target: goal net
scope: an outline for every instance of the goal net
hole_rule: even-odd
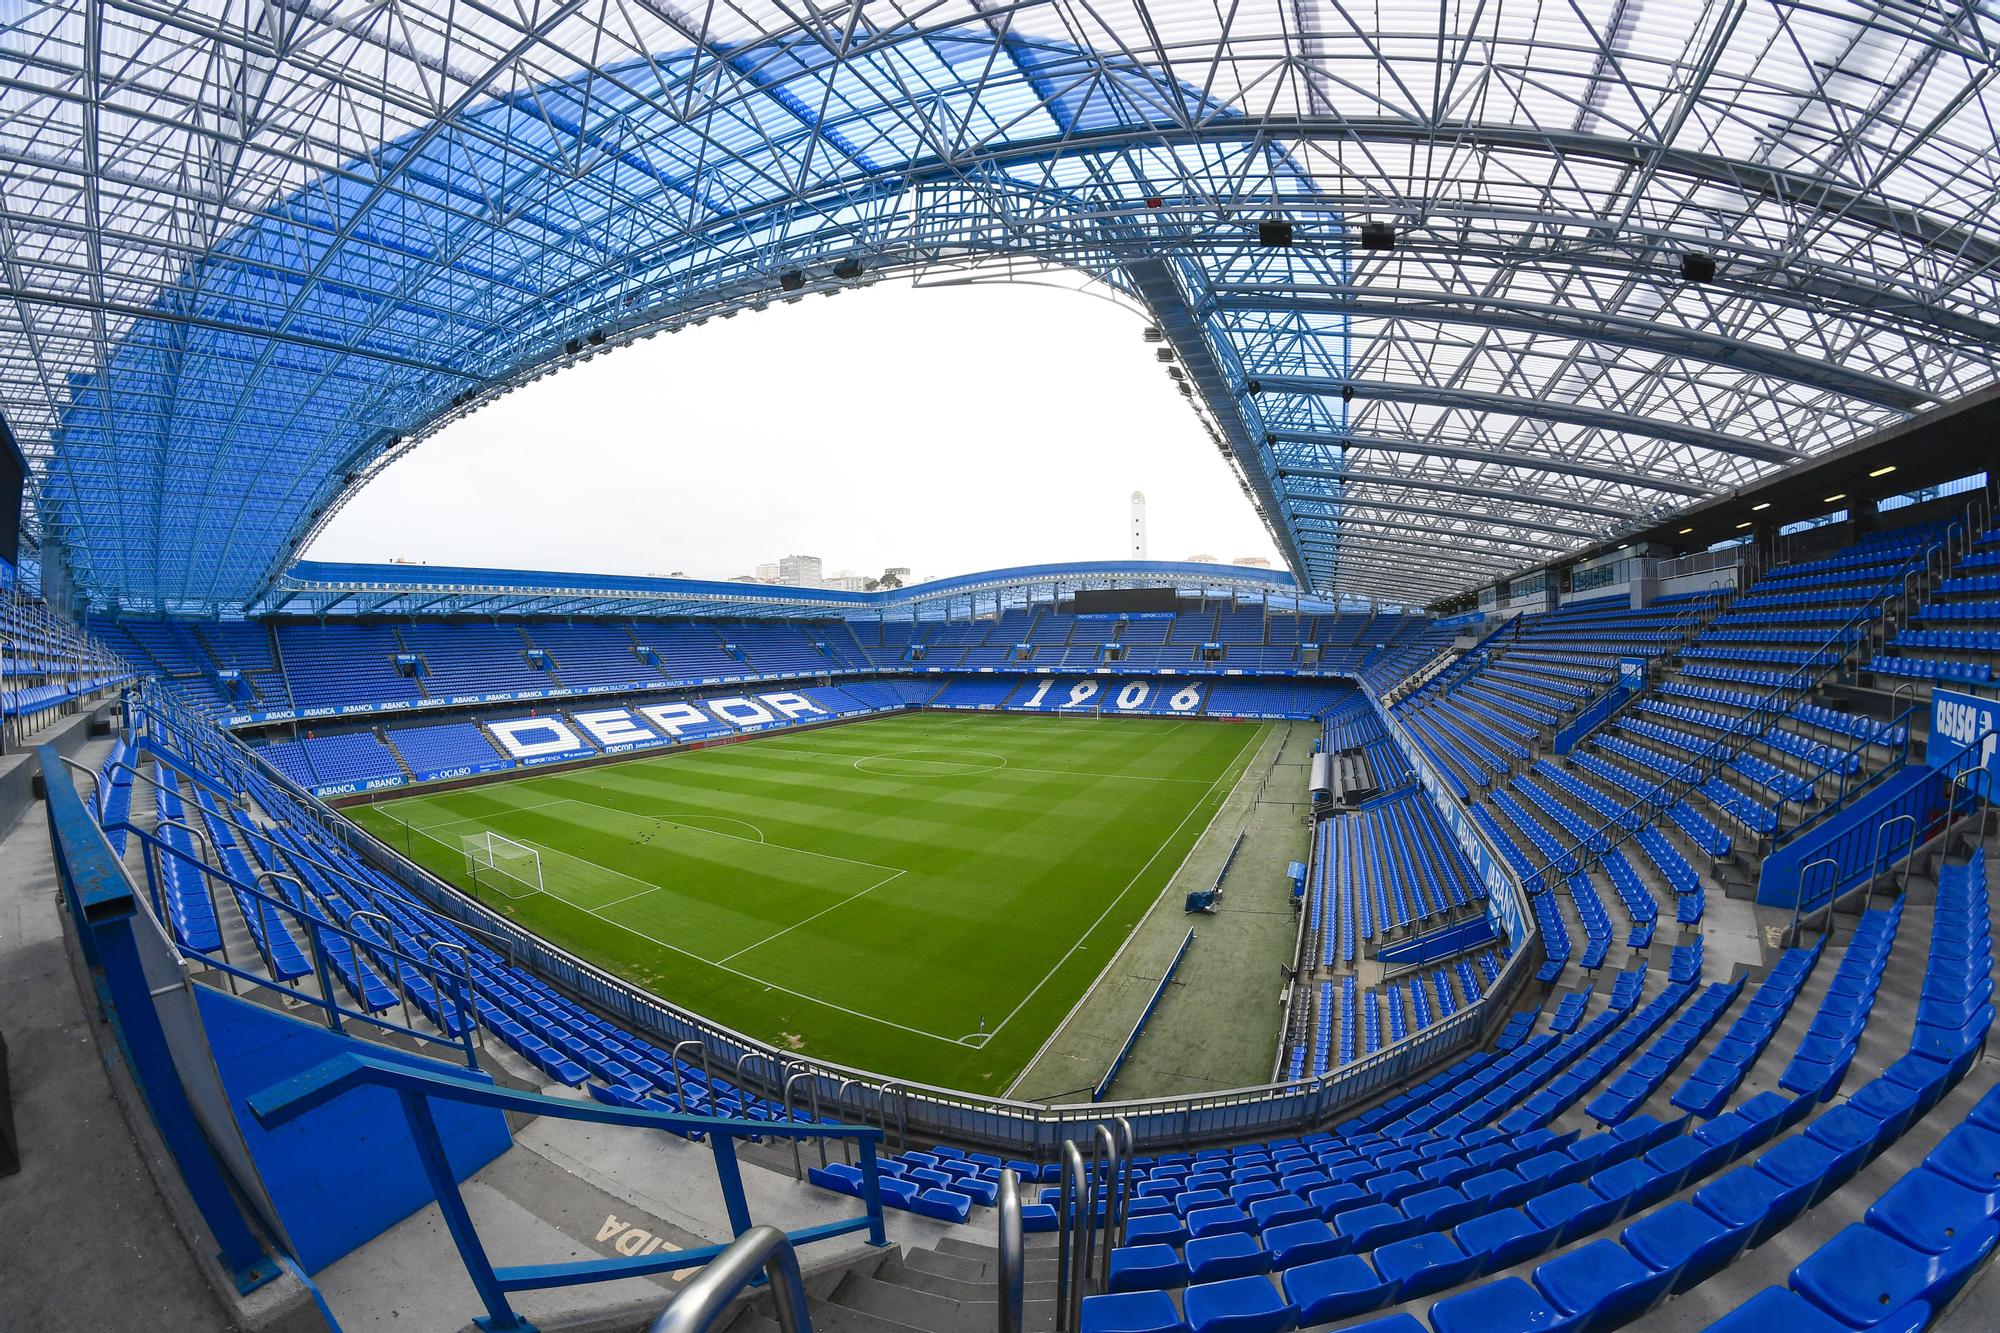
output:
[[[468,874],[478,881],[483,874],[511,882],[531,891],[540,891],[543,887],[542,865],[538,849],[505,837],[489,830],[461,836]]]

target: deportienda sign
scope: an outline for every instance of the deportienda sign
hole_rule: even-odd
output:
[[[570,717],[544,716],[489,722],[487,728],[511,756],[522,763],[543,763],[574,755],[613,753],[663,745],[685,738],[757,729],[810,718],[835,716],[803,695],[791,691],[574,712]]]

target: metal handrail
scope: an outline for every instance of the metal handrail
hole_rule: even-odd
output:
[[[1102,1229],[1104,1233],[1104,1242],[1099,1260],[1099,1290],[1109,1291],[1111,1253],[1115,1246],[1112,1238],[1118,1229],[1117,1218],[1119,1203],[1114,1182],[1119,1175],[1121,1160],[1118,1144],[1108,1125],[1100,1123],[1093,1127],[1094,1141],[1090,1164],[1090,1175],[1093,1192],[1101,1189],[1104,1203]],[[1085,1223],[1094,1233],[1099,1227],[1096,1207],[1092,1206],[1088,1211]],[[1099,1172],[1100,1164],[1103,1170],[1101,1186]]]
[[[676,1091],[676,1101],[682,1110],[687,1110],[687,1101],[685,1087],[684,1064],[681,1051],[690,1044],[698,1048],[701,1054],[704,1094],[708,1096],[712,1077],[709,1051],[706,1042],[699,1038],[686,1038],[676,1043],[669,1054],[675,1077]]]
[[[393,924],[387,916],[377,911],[364,909],[351,912],[349,919],[351,925],[365,921],[379,924],[378,933],[384,946],[393,949],[394,945]],[[407,982],[401,966],[386,969],[392,974],[394,985],[399,997],[405,1028],[414,1028],[411,1012]]]
[[[1787,938],[1787,947],[1797,948],[1801,924],[1802,909],[1806,893],[1805,885],[1811,871],[1819,865],[1827,865],[1834,870],[1833,888],[1830,892],[1829,904],[1838,897],[1839,871],[1840,865],[1837,857],[1825,856],[1814,860],[1801,867],[1797,889],[1794,896],[1794,912]]]
[[[781,1107],[784,1118],[788,1121],[794,1120],[793,1086],[801,1078],[817,1080],[817,1072],[808,1067],[791,1069],[784,1078],[781,1091]],[[801,1141],[795,1138],[792,1143],[795,1179],[801,1181],[805,1179],[802,1154]],[[818,1120],[818,1106],[817,1087],[816,1082],[808,1087],[813,1103],[813,1120]],[[824,1140],[821,1140],[821,1166],[827,1165]]]
[[[1876,828],[1871,860],[1866,864],[1869,873],[1867,903],[1872,909],[1875,882],[1884,872],[1880,864],[1881,838],[1887,829],[1907,820],[1913,827],[1902,857],[1897,892],[1906,894],[1918,847],[1918,821],[1912,813],[1905,813],[1886,820]],[[1813,908],[1814,914],[1824,911],[1830,920],[1834,906],[1841,895],[1837,859],[1826,855],[1800,868],[1793,927],[1794,938],[1798,929],[1800,905],[1804,902],[1806,874],[1819,864],[1835,864],[1835,879],[1824,906]],[[1947,825],[1954,818],[1960,803],[1960,789],[1968,787],[1987,771],[1977,761],[1945,776],[1949,792],[1944,805]],[[1995,734],[1996,727],[1989,725],[1984,727],[1966,744],[1933,767],[1938,769],[1976,755],[1988,738]],[[1979,807],[1974,829],[1982,837],[1991,791],[1991,783],[1979,793]]]
[[[276,1129],[354,1092],[382,1088],[399,1100],[439,1212],[487,1314],[480,1326],[509,1329],[522,1327],[508,1299],[510,1293],[639,1277],[692,1268],[723,1258],[738,1244],[674,1248],[624,1258],[590,1258],[555,1264],[494,1266],[452,1171],[431,1107],[433,1100],[559,1119],[687,1134],[692,1129],[706,1130],[732,1231],[740,1238],[757,1230],[742,1182],[736,1144],[737,1139],[815,1134],[855,1137],[862,1147],[862,1213],[779,1234],[790,1246],[864,1233],[872,1247],[887,1246],[877,1154],[879,1132],[870,1126],[832,1125],[799,1126],[675,1113],[560,1098],[502,1087],[467,1074],[400,1063],[349,1051],[248,1096],[248,1111],[265,1129]],[[681,1299],[695,1297],[677,1318],[697,1322],[667,1326],[699,1329],[743,1283],[739,1282],[717,1295],[718,1284],[688,1284]],[[725,1266],[718,1278],[736,1270]]]
[[[456,955],[459,963],[459,976],[466,988],[462,998],[454,993],[452,1003],[467,1031],[469,1040],[474,1040],[481,1046],[485,1044],[484,1031],[480,1022],[476,1005],[477,991],[472,968],[472,953],[469,947],[460,942],[448,939],[440,939],[431,942],[425,954],[426,961],[444,971],[438,955]]]
[[[1914,842],[1917,832],[1915,814],[1905,812],[1883,822],[1877,829],[1871,853],[1870,868],[1880,866],[1882,837],[1888,829],[1905,822],[1910,824],[1912,845],[1906,850],[1905,861],[1909,861],[1909,852],[1914,851]],[[1873,911],[1875,880],[1871,877],[1864,907],[1865,911]],[[1907,882],[1907,869],[1905,875],[1905,886]]]
[[[1000,1174],[997,1203],[997,1290],[996,1295],[997,1333],[1022,1333],[1025,1313],[1025,1264],[1023,1228],[1017,1171],[1005,1167]]]
[[[319,857],[297,851],[289,847],[284,849],[288,859],[310,866],[322,874],[337,877],[341,882],[356,887],[375,907],[378,894],[385,895],[413,910],[428,913],[433,910],[423,902],[382,888]],[[225,809],[204,811],[208,817],[219,821],[237,833],[250,835],[267,842],[274,841],[269,831],[244,822]],[[109,772],[123,771],[157,790],[174,790],[128,762],[119,761],[107,766]],[[180,763],[156,751],[154,759],[179,772],[185,771]],[[91,774],[95,784],[96,772],[65,756],[62,761],[73,768]],[[493,936],[495,942],[506,943],[503,937]]]
[[[1077,1333],[1079,1327],[1084,1272],[1090,1266],[1089,1231],[1081,1229],[1079,1220],[1087,1210],[1094,1214],[1090,1177],[1086,1173],[1082,1157],[1074,1141],[1065,1139],[1061,1149],[1061,1172],[1058,1205],[1058,1247],[1057,1328],[1068,1333]]]
[[[1112,1117],[1112,1125],[1119,1139],[1121,1149],[1123,1170],[1119,1185],[1120,1197],[1119,1222],[1117,1232],[1117,1244],[1121,1246],[1126,1243],[1132,1200],[1131,1181],[1135,1151],[1134,1135],[1130,1122],[1126,1117],[1121,1115]]]
[[[333,974],[322,939],[327,930],[349,941],[356,950],[380,949],[396,962],[423,969],[436,967],[432,961],[404,953],[391,942],[382,945],[332,919],[294,905],[280,895],[264,891],[266,883],[290,882],[300,888],[301,898],[318,896],[305,881],[282,871],[260,870],[248,885],[225,870],[199,860],[148,830],[122,821],[108,829],[97,826],[100,835],[121,830],[139,841],[152,892],[144,896],[160,930],[184,953],[192,954],[170,925],[158,901],[157,868],[165,854],[172,855],[227,886],[238,898],[240,908],[246,898],[251,905],[243,914],[273,910],[302,930],[312,954],[320,995],[239,967],[228,958],[226,939],[222,941],[221,961],[197,955],[208,969],[222,972],[232,994],[238,993],[238,981],[279,990],[324,1010],[328,1027],[340,1032],[342,1015],[425,1041],[436,1041],[464,1050],[468,1065],[478,1068],[469,1036],[456,1040],[447,1033],[434,1037],[407,1024],[401,1026],[367,1011],[345,1008],[335,994]]]
[[[648,1333],[705,1333],[734,1298],[761,1273],[768,1281],[781,1333],[811,1333],[811,1319],[796,1250],[783,1230],[761,1223],[742,1233],[719,1255],[687,1281],[665,1309],[648,1325]]]

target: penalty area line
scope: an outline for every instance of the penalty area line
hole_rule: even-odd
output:
[[[604,915],[596,909],[588,908],[558,897],[560,901],[609,925],[675,953],[747,981],[850,1016],[948,1044],[960,1045],[959,1039],[932,1032],[851,1008],[783,985],[764,977],[709,960],[690,950],[670,943],[626,923]]]
[[[889,875],[859,891],[835,902],[721,959],[720,963],[727,963],[776,940],[785,935],[865,896],[903,876],[907,871],[899,869]]]

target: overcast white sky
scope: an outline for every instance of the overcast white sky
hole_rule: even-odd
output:
[[[1152,558],[1277,556],[1230,472],[1144,340],[1138,313],[1085,293],[1020,283],[922,289],[888,281],[828,298],[817,295],[639,343],[519,389],[431,438],[355,496],[308,550],[310,559],[373,561],[395,558],[481,566],[728,578],[792,552],[822,556],[828,569],[874,574],[893,564],[935,577],[1019,564],[1122,557],[1130,491],[1147,493]]]

